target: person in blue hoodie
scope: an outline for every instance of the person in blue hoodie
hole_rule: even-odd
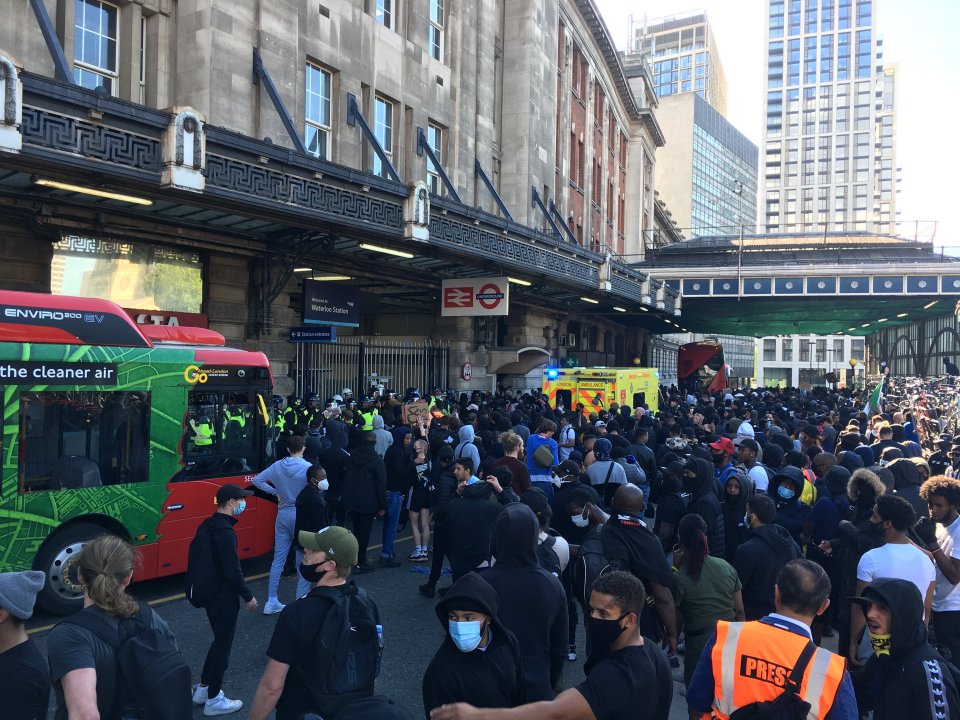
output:
[[[278,497],[278,509],[275,527],[274,556],[270,571],[268,583],[268,598],[262,611],[266,615],[280,613],[286,606],[277,599],[281,575],[288,553],[293,543],[296,520],[296,499],[307,483],[307,471],[311,464],[303,458],[305,446],[304,438],[299,436],[291,436],[287,441],[288,456],[274,463],[255,477],[252,484],[265,493]],[[296,561],[299,566],[302,553],[297,550]]]

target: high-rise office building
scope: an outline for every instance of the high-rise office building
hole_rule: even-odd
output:
[[[726,115],[726,81],[717,51],[716,43],[705,12],[690,15],[665,17],[647,24],[646,20],[638,27],[632,27],[630,54],[637,53],[645,55],[652,67],[656,97],[693,92],[702,97],[721,114]]]
[[[882,42],[877,36],[874,0],[767,0],[767,69],[761,202],[766,232],[858,231],[896,234],[895,68],[882,66]]]
[[[656,116],[664,130],[666,144],[657,150],[658,170],[656,187],[661,199],[665,202],[682,233],[688,238],[738,234],[741,226],[747,234],[755,233],[757,220],[758,148],[715,109],[694,92],[660,98]],[[629,77],[633,67],[627,62],[625,69]]]

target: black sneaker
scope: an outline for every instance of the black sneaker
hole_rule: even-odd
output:
[[[381,557],[379,561],[380,568],[396,568],[401,567],[402,563],[399,561],[392,558],[385,557]]]
[[[432,599],[435,597],[436,589],[434,584],[427,583],[419,586],[419,592],[427,598]]]
[[[364,564],[359,564],[355,567],[354,572],[362,574],[374,572],[375,568],[371,565],[367,563],[362,563]]]

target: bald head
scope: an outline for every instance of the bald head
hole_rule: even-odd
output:
[[[637,515],[641,514],[644,510],[644,504],[643,493],[641,489],[635,485],[629,483],[620,486],[615,493],[613,498],[612,505],[613,509],[620,512]]]

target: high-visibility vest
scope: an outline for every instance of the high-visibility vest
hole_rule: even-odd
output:
[[[810,470],[804,470],[803,472],[806,480],[804,487],[801,493],[799,500],[802,504],[812,507],[815,503],[817,499],[817,491],[815,486],[816,478]]]
[[[714,691],[713,716],[721,720],[727,720],[738,709],[753,703],[773,700],[783,692],[790,674],[807,644],[809,638],[759,621],[741,622],[720,621],[717,625],[717,634],[711,657],[715,687]],[[818,647],[808,664],[800,686],[799,697],[811,705],[806,720],[824,720],[832,707],[844,676],[845,664],[844,658]]]
[[[195,423],[191,418],[190,425],[194,432],[193,443],[197,446],[209,446],[213,444],[213,426],[209,423]]]
[[[367,412],[358,412],[359,417],[362,419],[362,424],[361,429],[365,431],[371,431],[374,429],[373,420],[379,413],[375,408]]]

